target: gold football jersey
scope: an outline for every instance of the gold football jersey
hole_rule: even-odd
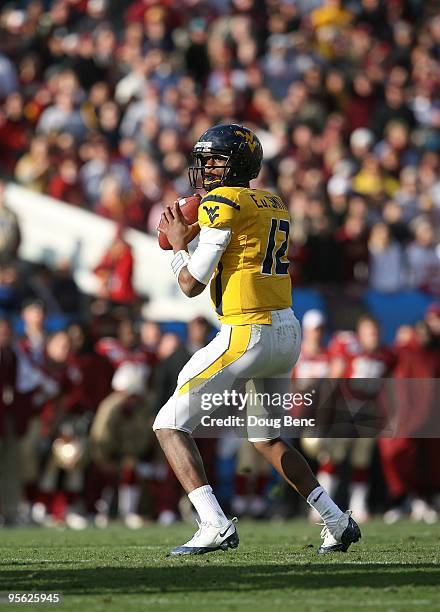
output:
[[[210,285],[211,297],[219,320],[223,323],[236,325],[254,323],[271,324],[271,310],[280,310],[291,306],[292,302],[290,277],[288,271],[289,264],[287,257],[290,223],[287,207],[279,196],[263,190],[240,187],[229,187],[223,186],[210,191],[201,201],[198,213],[199,225],[217,228],[231,228],[231,240],[220,260]]]

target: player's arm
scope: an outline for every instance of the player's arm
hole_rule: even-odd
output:
[[[205,288],[211,279],[224,251],[229,243],[232,232],[228,229],[223,229],[202,227],[200,234],[198,246],[192,256],[185,255],[186,251],[176,253],[173,263],[173,270],[175,265],[182,266],[177,278],[179,285],[184,293],[189,297],[193,297],[199,295]],[[186,257],[188,259],[185,266]]]
[[[189,271],[187,266],[183,266],[179,273],[178,278],[178,283],[183,293],[188,297],[195,297],[201,294],[206,287],[206,285],[197,280]]]
[[[190,297],[195,297],[203,291],[209,282],[217,266],[224,251],[229,243],[231,235],[231,230],[227,228],[216,228],[202,225],[197,249],[190,258],[186,247],[191,238],[190,227],[186,223],[177,203],[171,208],[167,207],[164,213],[167,222],[166,231],[168,239],[173,248],[175,255],[172,262],[173,271],[184,294]]]

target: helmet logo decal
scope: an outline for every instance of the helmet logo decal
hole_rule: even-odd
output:
[[[217,212],[219,208],[219,206],[209,207],[205,205],[203,208],[206,211],[211,223],[213,223],[215,219],[219,217],[219,215]]]
[[[212,147],[212,142],[210,141],[198,141],[194,146],[195,149],[203,149],[204,153],[205,152],[209,151]]]
[[[246,139],[248,145],[252,153],[253,153],[257,145],[257,144],[254,140],[254,136],[252,132],[243,132],[239,130],[235,130],[235,134],[241,136]]]

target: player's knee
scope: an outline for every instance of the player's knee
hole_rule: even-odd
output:
[[[159,443],[161,443],[167,439],[172,433],[172,430],[167,428],[160,428],[158,429],[154,429],[154,432]]]
[[[158,413],[153,423],[152,429],[158,437],[159,432],[166,430],[173,429],[173,421],[171,415],[170,416],[164,406]]]

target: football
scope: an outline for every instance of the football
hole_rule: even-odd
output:
[[[178,201],[181,211],[186,222],[191,225],[197,222],[198,216],[198,209],[200,204],[201,198],[200,194],[196,194],[183,198]],[[158,227],[158,242],[160,247],[164,250],[171,250],[172,248],[166,235],[161,230],[163,226],[163,219],[162,217]],[[192,240],[196,236],[199,230],[193,234]]]

